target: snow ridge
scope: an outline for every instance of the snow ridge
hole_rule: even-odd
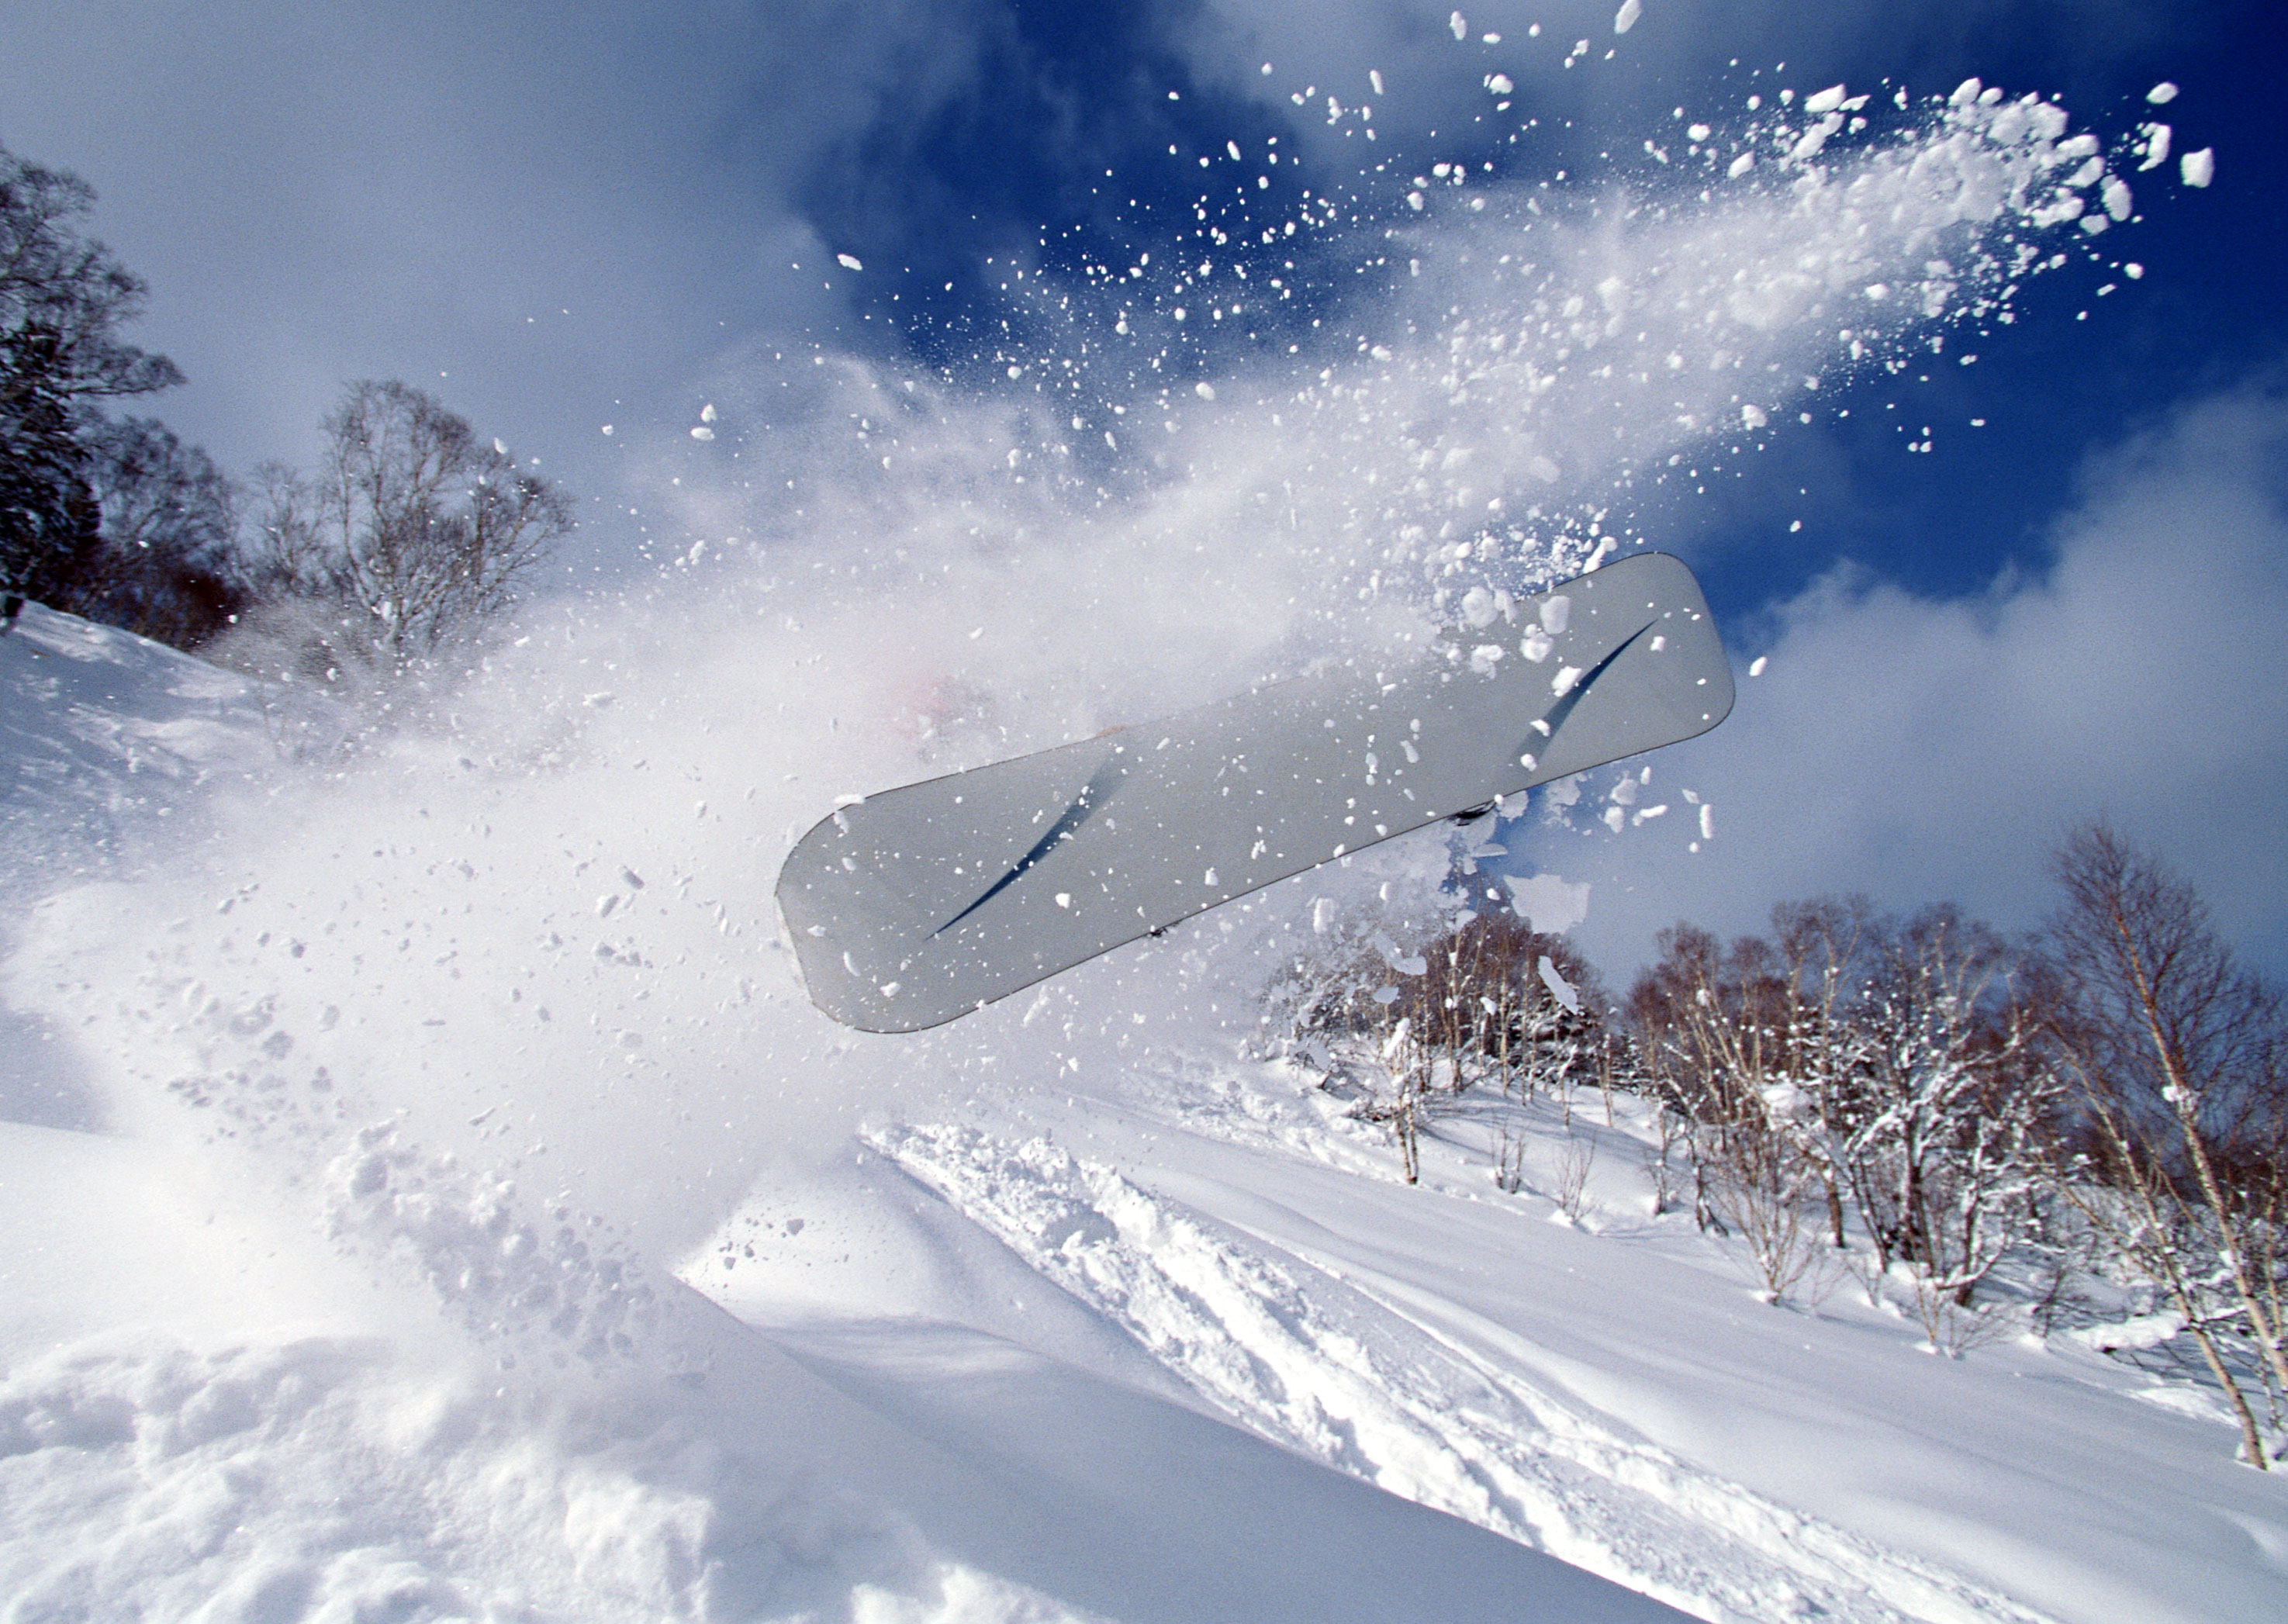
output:
[[[1013,1144],[973,1128],[937,1125],[881,1129],[867,1137],[873,1147],[1011,1248],[1043,1275],[1124,1329],[1204,1396],[1259,1433],[1394,1493],[1464,1518],[1710,1620],[1821,1617],[1870,1620],[2038,1620],[2042,1616],[1942,1571],[1781,1507],[1647,1444],[1603,1427],[1454,1345],[1376,1291],[1140,1187],[1107,1165],[1076,1158],[1043,1137]]]

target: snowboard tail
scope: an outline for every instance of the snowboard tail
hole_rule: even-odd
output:
[[[1345,669],[1272,685],[1172,717],[875,795],[824,818],[797,844],[781,869],[776,898],[810,997],[826,1014],[863,1031],[902,1034],[941,1025],[1094,956],[1308,868],[1545,782],[1709,731],[1728,713],[1735,695],[1729,665],[1697,582],[1679,559],[1655,552],[1622,559],[1536,598],[1482,606],[1482,624],[1454,626],[1411,665]]]

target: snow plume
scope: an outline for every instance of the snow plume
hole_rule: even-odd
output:
[[[1000,1051],[1021,1012],[989,1012],[922,1043],[854,1038],[810,1011],[777,940],[769,890],[783,852],[836,799],[1143,719],[1343,654],[1395,647],[1481,586],[1527,586],[1632,544],[1610,511],[1683,455],[1720,457],[1837,368],[1871,364],[1998,315],[2105,166],[2053,105],[1971,86],[1855,150],[1855,97],[1815,97],[1795,122],[1697,133],[1694,185],[1545,209],[1540,187],[1488,188],[1426,170],[1399,237],[1332,223],[1397,289],[1359,332],[1254,366],[1188,332],[1240,329],[1281,290],[1177,243],[1144,275],[1035,296],[1065,313],[1066,347],[1017,354],[989,396],[844,357],[752,366],[709,391],[717,439],[650,448],[654,544],[673,540],[655,583],[608,601],[541,604],[458,678],[428,718],[347,759],[266,773],[220,812],[225,829],[135,891],[62,898],[37,925],[28,985],[101,1057],[117,1120],[147,1133],[193,1120],[258,1146],[370,1251],[402,1250],[478,1333],[563,1323],[567,1348],[610,1349],[649,1312],[642,1279],[711,1230],[773,1155],[831,1146],[860,1116],[961,1089],[967,1059]],[[1428,842],[1367,884],[1419,914],[1445,868]],[[1337,879],[1252,904],[1301,908]],[[1084,1003],[1103,979],[1081,976],[1054,996]],[[1212,945],[1233,927],[1212,919],[1189,935]]]
[[[1059,276],[1011,268],[1009,337],[973,359],[1001,379],[1008,479],[1028,477],[1069,552],[1076,535],[1124,535],[1159,562],[1130,572],[1147,591],[1173,560],[1251,555],[1256,575],[1200,574],[1199,587],[1267,586],[1245,612],[1347,650],[1397,614],[1442,613],[1473,584],[1527,585],[1638,543],[1645,519],[1692,493],[1847,376],[1950,361],[2009,322],[2028,280],[2075,261],[2131,207],[2098,136],[2075,131],[2062,107],[1971,82],[1920,107],[1877,102],[1839,85],[1728,125],[1688,124],[1660,159],[1591,186],[1503,182],[1458,161],[1418,162],[1346,197],[1305,197],[1286,220],[1230,219],[1200,205],[1198,226],[1171,250]],[[876,415],[862,426],[884,486],[900,480],[899,422]],[[1292,309],[1321,306],[1346,289],[1335,323],[1291,331]]]
[[[1148,718],[1329,659],[1392,653],[1483,589],[1529,587],[1634,544],[1623,499],[1766,432],[1836,368],[1879,364],[2002,314],[2018,279],[2055,258],[2106,170],[2050,107],[1968,86],[1910,126],[1855,151],[1849,96],[1796,121],[1696,137],[1692,182],[1560,203],[1431,164],[1378,216],[1318,209],[1308,229],[1386,281],[1389,301],[1265,364],[1233,355],[1284,276],[1184,240],[1145,265],[1032,294],[1055,341],[974,358],[1001,369],[989,393],[845,356],[779,357],[711,384],[711,437],[646,448],[655,579],[608,599],[543,603],[361,748],[252,771],[213,803],[213,837],[189,839],[137,883],[60,893],[31,911],[10,994],[71,1034],[115,1122],[216,1199],[260,1206],[289,1250],[341,1248],[356,1260],[306,1311],[351,1338],[244,1356],[134,1350],[15,1377],[8,1426],[93,1415],[86,1497],[188,1492],[130,1444],[183,1429],[250,1382],[299,1396],[259,1410],[314,1460],[436,1428],[472,1480],[533,1479],[544,1560],[592,1574],[577,1437],[614,1391],[601,1449],[632,1615],[735,1616],[731,1590],[790,1606],[771,1545],[715,1531],[813,1524],[843,1603],[888,1582],[922,1615],[958,1588],[885,1517],[822,1497],[769,1500],[793,1469],[757,1442],[742,1467],[692,1464],[710,1415],[679,1397],[728,1357],[673,1272],[760,1182],[842,1157],[867,1119],[927,1120],[1116,1073],[1134,1048],[1229,1045],[1254,1033],[1261,985],[1328,898],[1427,925],[1448,857],[1423,838],[1249,900],[918,1040],[857,1037],[810,1009],[778,938],[770,888],[788,846],[841,798]],[[448,1563],[325,1588],[354,1541],[295,1562],[279,1594],[441,1612],[463,1606]],[[391,1525],[409,1549],[465,1520],[449,1485]],[[373,1335],[421,1350],[418,1378],[361,1363]],[[1052,1617],[1013,1588],[965,1616]],[[528,1471],[510,1456],[553,1438]]]

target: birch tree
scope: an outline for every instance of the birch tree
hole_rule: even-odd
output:
[[[340,407],[322,422],[328,446],[318,470],[306,478],[276,466],[263,471],[266,495],[260,523],[260,580],[298,647],[295,662],[313,674],[359,665],[394,673],[456,639],[513,601],[520,584],[574,526],[570,499],[551,482],[519,465],[497,441],[481,440],[467,421],[403,383],[363,381],[350,385]]]
[[[2244,1344],[2259,1390],[2268,1390],[2276,1425],[2288,1383],[2288,1348],[2284,1348],[2283,1158],[2288,1155],[2288,1029],[2278,994],[2237,966],[2194,889],[2101,821],[2077,828],[2056,854],[2054,870],[2067,896],[2047,937],[2058,996],[2046,1035],[2081,1113],[2088,1148],[2062,1170],[2062,1190],[2173,1305],[2238,1422],[2244,1460],[2268,1469],[2270,1457],[2233,1345]]]

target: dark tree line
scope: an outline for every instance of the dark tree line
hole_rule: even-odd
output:
[[[438,651],[513,601],[517,585],[573,526],[570,499],[428,395],[396,382],[355,382],[323,424],[327,448],[314,472],[266,466],[250,493],[154,418],[109,415],[115,403],[157,392],[184,381],[172,361],[127,344],[121,334],[143,311],[148,289],[83,227],[95,194],[79,178],[26,162],[0,148],[0,591],[190,649],[211,647],[242,664],[323,679],[397,672]]]
[[[147,288],[79,227],[94,194],[76,177],[21,161],[0,148],[0,589],[62,608],[132,627],[187,624],[189,640],[210,635],[235,606],[225,558],[231,525],[226,487],[204,456],[143,419],[107,420],[102,408],[109,402],[152,393],[183,381],[172,361],[123,343],[119,330],[142,312]]]

